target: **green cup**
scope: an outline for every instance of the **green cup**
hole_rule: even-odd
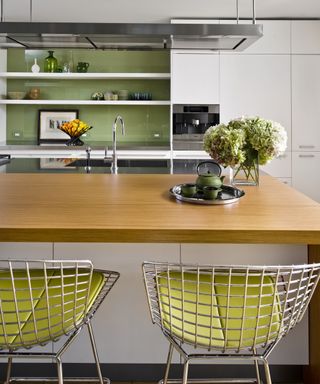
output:
[[[194,183],[186,183],[181,185],[181,195],[185,197],[193,197],[195,195],[196,191],[196,184]]]
[[[212,186],[204,186],[203,189],[203,193],[204,199],[208,200],[212,200],[217,199],[219,192],[221,192],[222,189],[221,188],[217,188]]]

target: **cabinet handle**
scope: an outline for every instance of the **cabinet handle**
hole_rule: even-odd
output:
[[[305,148],[313,148],[316,146],[312,145],[299,145],[299,148],[302,148],[300,149]]]
[[[309,154],[301,155],[303,154],[299,154],[299,157],[302,158],[312,158],[316,156],[312,154],[307,155]]]

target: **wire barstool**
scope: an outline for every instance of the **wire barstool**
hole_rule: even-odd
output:
[[[184,362],[183,378],[182,383],[193,382],[212,383],[261,383],[259,363],[263,364],[267,384],[272,384],[268,361],[268,357],[277,344],[303,317],[319,280],[320,272],[320,264],[311,264],[292,266],[226,266],[181,264],[152,262],[143,262],[143,271],[150,312],[153,323],[158,325],[169,342],[169,349],[163,383],[181,383],[181,380],[168,380],[169,372],[174,348],[179,353]],[[194,359],[231,359],[250,360],[254,362],[256,375],[255,379],[188,379],[189,362]],[[191,345],[197,353],[188,352]]]
[[[99,383],[109,382],[109,379],[103,378],[102,375],[91,322],[93,316],[119,277],[119,272],[94,269],[91,261],[59,260],[33,260],[29,261],[21,260],[0,260],[0,356],[8,358],[6,384],[18,378],[11,378],[12,360],[16,358],[52,358],[56,361],[57,367],[59,384],[63,384],[63,374],[61,357],[80,332],[83,326],[87,325],[98,374]],[[65,336],[64,343],[56,353],[31,351],[32,347],[38,345],[43,346],[50,342],[56,342]]]

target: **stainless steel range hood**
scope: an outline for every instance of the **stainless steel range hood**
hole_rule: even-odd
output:
[[[0,22],[0,48],[12,48],[10,47],[29,49],[66,48],[123,49],[181,49],[242,51],[262,36],[262,25],[252,24],[171,24],[107,23],[64,23],[24,22]]]

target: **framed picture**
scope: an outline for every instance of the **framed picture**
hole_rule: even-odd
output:
[[[39,110],[38,121],[38,139],[39,143],[48,143],[52,142],[60,143],[64,142],[70,138],[66,133],[62,132],[59,128],[63,123],[78,118],[79,110]]]

